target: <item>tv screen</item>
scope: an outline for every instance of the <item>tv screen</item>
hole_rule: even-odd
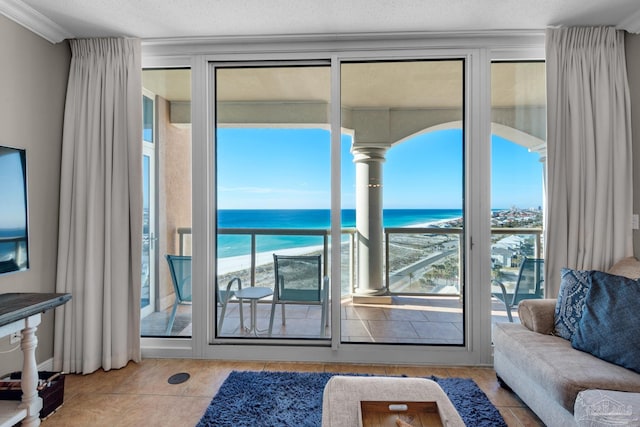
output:
[[[27,269],[29,265],[28,256],[28,236],[27,203],[26,160],[26,152],[22,149],[0,146],[0,274]]]

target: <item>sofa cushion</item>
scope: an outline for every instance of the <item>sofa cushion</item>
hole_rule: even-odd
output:
[[[627,278],[636,279],[640,278],[640,262],[634,257],[628,257],[623,259],[618,262],[608,270],[608,274],[612,274],[627,277]]]
[[[640,321],[640,281],[597,271],[590,273],[591,279],[591,285],[584,302],[584,312],[571,341],[574,348],[590,353],[597,357],[640,373],[640,336],[636,329]]]
[[[561,268],[561,285],[555,308],[554,319],[555,335],[559,336],[570,341],[575,332],[582,315],[584,305],[584,301],[590,286],[590,271],[584,270],[576,270],[565,268]]]
[[[558,402],[568,411],[572,413],[576,396],[580,391],[588,389],[607,389],[636,392],[640,392],[640,374],[597,358],[590,354],[572,348],[570,342],[557,336],[540,334],[532,331],[519,324],[509,323],[495,323],[493,329],[493,340],[496,354],[508,359],[521,374],[516,378],[502,378],[510,385],[511,381],[534,382],[543,386],[550,397]],[[500,366],[496,365],[496,372],[500,375]]]

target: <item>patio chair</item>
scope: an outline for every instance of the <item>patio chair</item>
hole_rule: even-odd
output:
[[[544,297],[544,289],[543,285],[544,279],[544,259],[530,258],[525,257],[521,263],[513,292],[509,293],[503,283],[497,279],[493,279],[492,283],[500,287],[501,293],[493,293],[493,296],[502,301],[505,305],[506,310],[509,322],[514,322],[511,311],[513,307],[517,307],[520,301],[527,299],[540,299]]]
[[[216,284],[218,295],[218,303],[221,307],[221,311],[218,323],[218,335],[222,334],[221,333],[227,306],[229,301],[234,300],[238,300],[240,325],[241,330],[244,330],[243,302],[235,296],[235,292],[242,290],[242,283],[240,277],[233,277],[224,289],[219,288],[217,282]],[[236,289],[232,290],[233,283],[237,283]]]
[[[274,262],[275,285],[273,294],[268,336],[272,335],[273,324],[276,304],[280,304],[282,308],[282,324],[286,325],[285,310],[286,304],[321,305],[321,313],[320,336],[325,337],[325,328],[328,322],[328,301],[329,281],[328,277],[322,278],[322,272],[321,255],[307,256],[289,256],[273,254]]]
[[[185,256],[171,255],[167,254],[165,256],[168,262],[170,272],[175,294],[175,299],[171,315],[168,324],[167,324],[166,335],[170,335],[173,325],[178,305],[183,304],[191,304],[192,300],[191,265],[191,256]]]

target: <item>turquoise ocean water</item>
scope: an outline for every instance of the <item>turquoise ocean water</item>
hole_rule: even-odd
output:
[[[271,210],[218,210],[218,228],[241,228],[326,229],[330,228],[330,211],[322,209],[308,210],[295,210],[291,209],[283,210],[275,209]],[[428,223],[461,217],[463,212],[459,209],[385,209],[383,213],[383,227],[400,227],[419,226]],[[322,245],[322,236],[281,236],[258,235],[256,239],[256,252],[265,252],[291,248]],[[223,258],[250,254],[250,236],[218,235],[218,257]],[[355,228],[355,209],[344,209],[342,213],[342,228]]]

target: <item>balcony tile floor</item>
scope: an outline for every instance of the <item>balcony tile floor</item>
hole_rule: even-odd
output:
[[[372,304],[353,304],[350,299],[343,300],[341,310],[342,342],[358,342],[436,344],[463,345],[463,327],[461,303],[458,297],[433,297],[393,296],[393,303],[388,305]],[[271,338],[320,338],[320,326],[321,306],[294,305],[288,304],[286,308],[286,325],[281,324],[281,306],[276,307]],[[238,303],[228,305],[220,337],[247,337],[246,331],[240,328]],[[142,319],[141,326],[143,336],[164,336],[170,310],[153,314]],[[191,307],[187,305],[179,306],[171,336],[191,336]],[[271,307],[270,302],[258,304],[256,315],[258,329],[261,337],[267,337]],[[507,322],[505,307],[500,301],[492,299],[492,322]],[[250,321],[250,304],[244,304],[244,326],[248,328]],[[330,332],[330,327],[326,328],[326,337]],[[515,310],[513,320],[518,321]]]

